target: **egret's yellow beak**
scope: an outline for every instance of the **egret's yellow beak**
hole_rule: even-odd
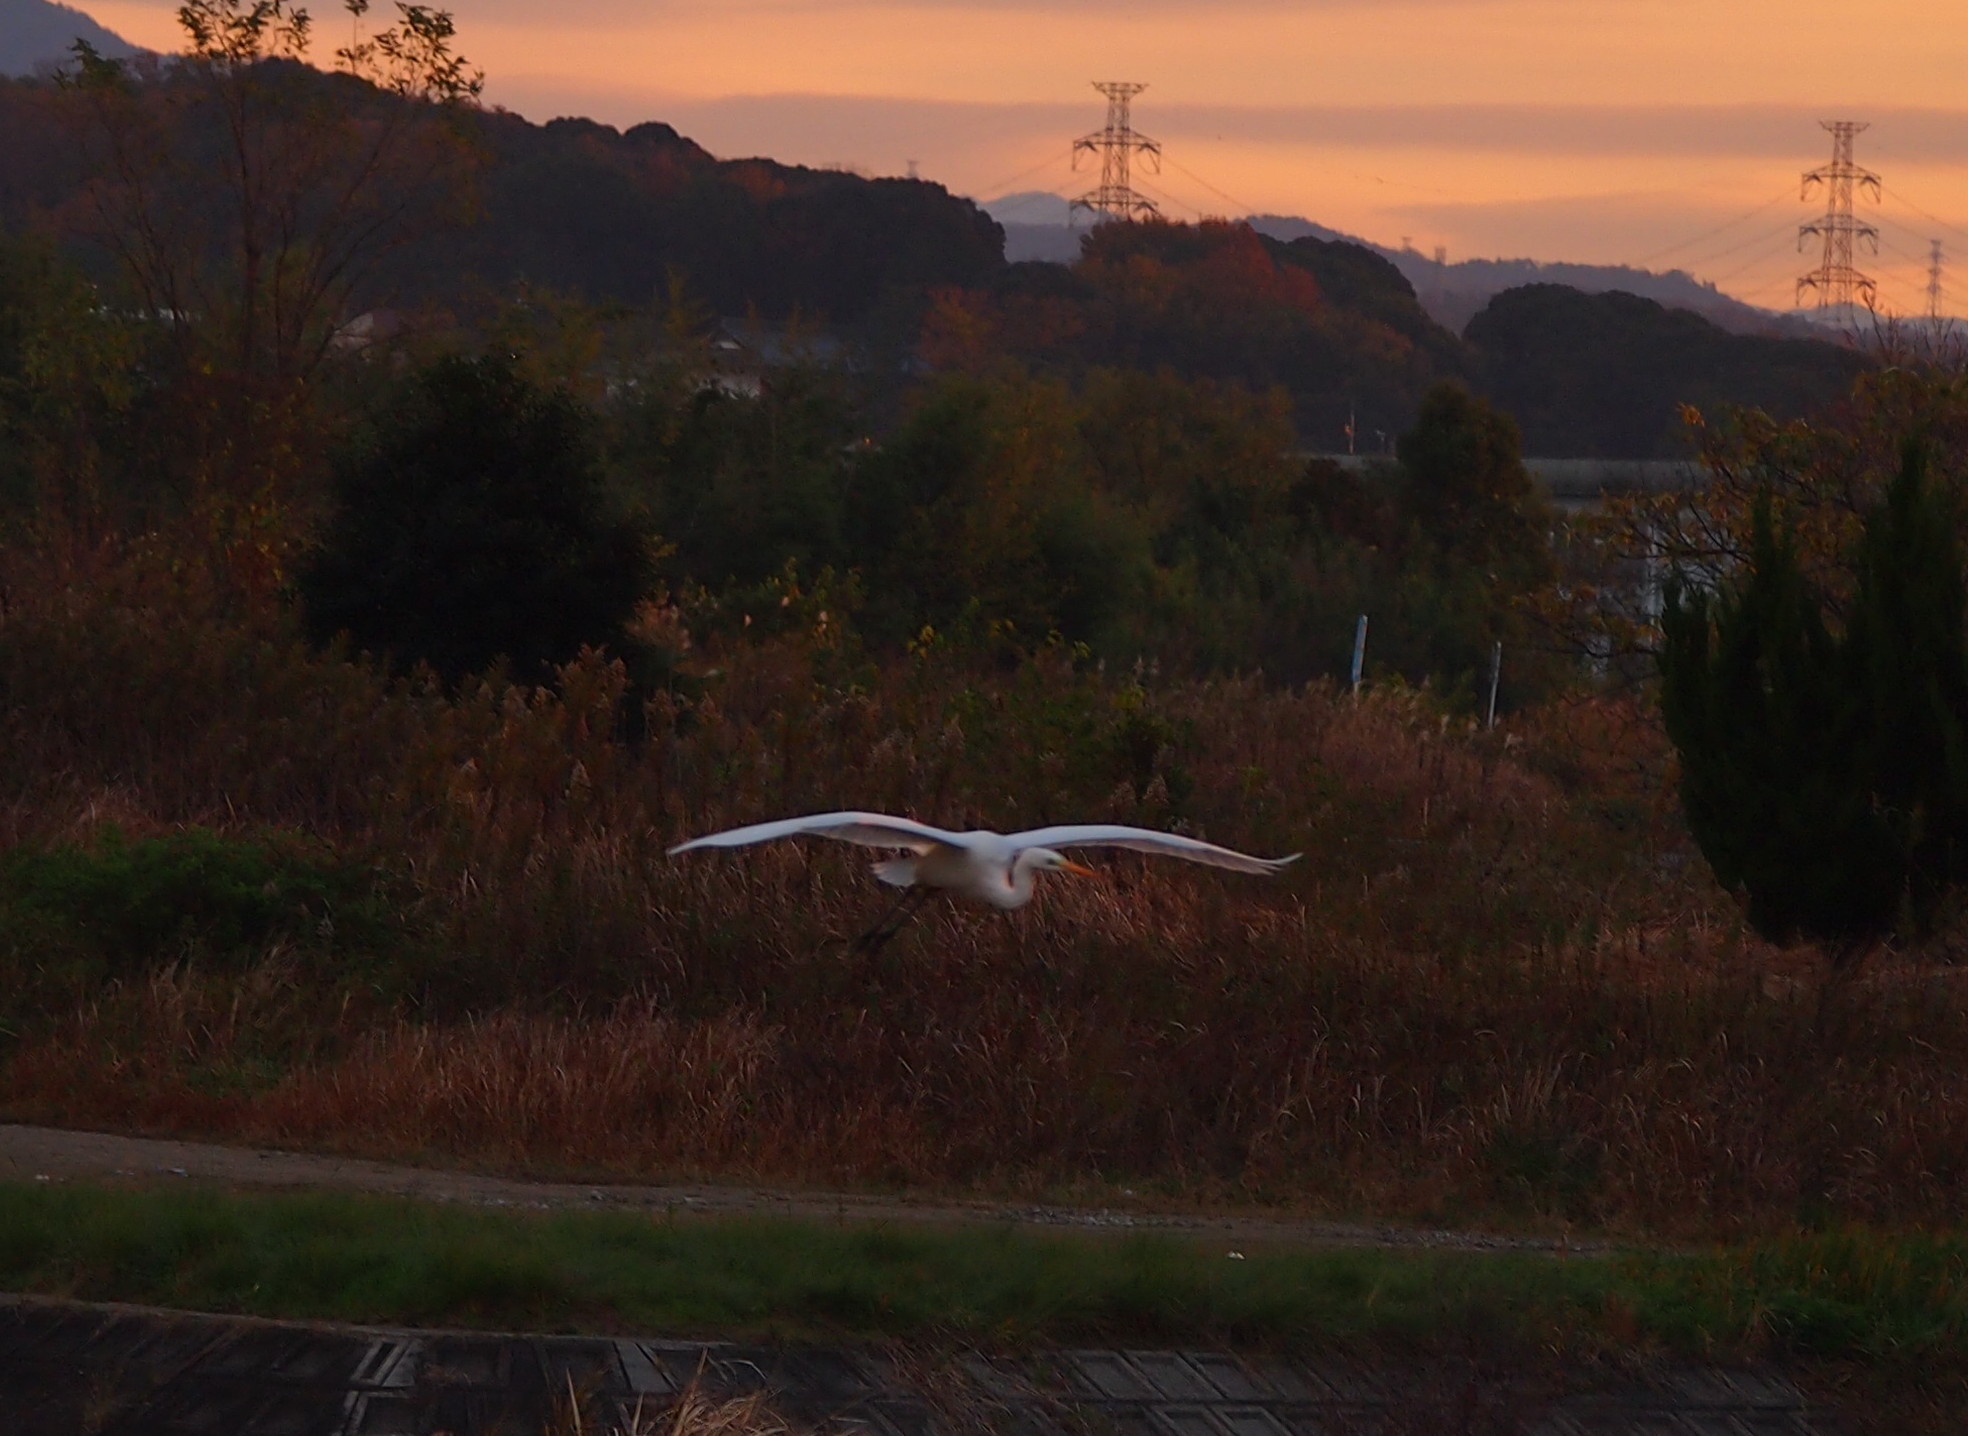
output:
[[[1067,872],[1077,876],[1088,877],[1096,877],[1100,875],[1094,870],[1070,860],[1063,860],[1061,864],[1061,871]]]

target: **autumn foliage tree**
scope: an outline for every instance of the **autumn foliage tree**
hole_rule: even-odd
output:
[[[264,490],[281,471],[310,381],[388,254],[456,206],[470,153],[451,116],[477,100],[483,78],[452,50],[454,27],[448,12],[399,3],[395,23],[336,51],[336,74],[324,77],[305,67],[314,28],[309,12],[288,0],[187,0],[178,13],[188,50],[172,63],[140,67],[104,58],[80,41],[66,84],[78,102],[77,126],[91,174],[88,196],[96,239],[113,256],[139,313],[169,340],[181,384],[171,397],[178,442],[200,458],[194,480],[240,499]],[[352,22],[362,23],[369,0],[346,0]]]

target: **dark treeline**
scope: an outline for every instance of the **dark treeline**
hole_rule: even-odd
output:
[[[802,168],[762,159],[721,160],[659,122],[626,131],[576,118],[536,125],[509,113],[468,108],[448,116],[458,161],[470,174],[450,213],[421,227],[416,246],[393,246],[347,288],[349,311],[394,306],[477,321],[520,291],[549,291],[593,304],[646,305],[680,285],[707,314],[802,320],[848,343],[864,367],[906,375],[921,344],[936,364],[1008,355],[1057,373],[1130,366],[1287,391],[1298,446],[1328,453],[1353,447],[1383,453],[1415,419],[1423,393],[1443,378],[1465,383],[1517,417],[1529,452],[1546,456],[1665,457],[1689,453],[1680,406],[1746,402],[1783,417],[1802,414],[1842,393],[1862,359],[1835,344],[1730,336],[1698,316],[1620,294],[1589,295],[1541,284],[1497,296],[1459,338],[1429,319],[1395,266],[1360,246],[1311,238],[1279,242],[1232,223],[1110,225],[1093,232],[1077,265],[1004,264],[1002,230],[973,204],[933,184]],[[0,81],[0,227],[53,233],[98,280],[114,274],[114,255],[104,251],[82,96],[49,81]],[[404,124],[429,102],[275,57],[262,66],[290,109],[343,109],[368,130]],[[183,66],[139,68],[136,93],[172,146],[219,169],[223,113]],[[185,215],[202,212],[190,173],[179,197]],[[415,167],[382,183],[422,184]]]
[[[1518,419],[1528,452],[1543,455],[1630,459],[1684,456],[1692,451],[1682,406],[1708,410],[1731,404],[1758,408],[1774,416],[1795,417],[1822,407],[1845,393],[1869,361],[1844,343],[1730,334],[1699,315],[1618,291],[1590,295],[1562,286],[1539,283],[1498,294],[1468,325],[1464,335],[1475,352],[1476,378],[1485,394]]]
[[[343,72],[318,72],[260,7],[201,0],[187,9],[213,39],[184,61],[123,66],[83,53],[65,81],[0,85],[0,117],[38,140],[0,158],[0,215],[15,235],[0,254],[0,483],[10,535],[96,542],[166,532],[247,600],[294,606],[310,631],[457,679],[503,660],[516,678],[543,680],[587,642],[624,654],[650,683],[676,667],[638,612],[669,600],[699,628],[824,614],[877,657],[934,642],[1021,653],[1053,642],[1183,675],[1257,671],[1287,682],[1345,672],[1356,616],[1373,615],[1369,668],[1472,701],[1495,643],[1512,650],[1505,704],[1530,700],[1563,678],[1563,659],[1538,655],[1527,613],[1552,589],[1551,517],[1524,472],[1516,423],[1490,400],[1591,328],[1597,340],[1572,403],[1622,454],[1659,452],[1676,390],[1625,384],[1633,415],[1611,403],[1623,335],[1724,393],[1730,357],[1777,372],[1763,350],[1618,295],[1585,301],[1592,325],[1540,291],[1499,300],[1465,344],[1430,321],[1394,265],[1346,242],[1269,240],[1240,223],[1105,225],[1075,266],[1003,265],[1000,231],[972,205],[932,185],[715,158],[663,125],[535,124],[476,105],[477,79],[449,50],[448,18],[409,10],[415,65],[343,55]],[[1763,396],[1779,411],[1844,381],[1846,355],[1801,344]],[[1362,476],[1304,455],[1341,446],[1346,431],[1388,462]]]
[[[1330,463],[1293,458],[1289,405],[1278,390],[1260,396],[1237,384],[1103,367],[1071,379],[1016,371],[943,375],[920,386],[902,420],[877,443],[856,444],[860,411],[844,387],[813,371],[779,374],[756,400],[703,391],[649,396],[620,416],[619,472],[670,544],[672,572],[694,583],[756,593],[786,572],[836,576],[835,601],[874,643],[898,647],[924,631],[1036,639],[1055,633],[1117,659],[1150,658],[1181,672],[1256,670],[1290,681],[1345,671],[1355,615],[1376,612],[1374,670],[1470,685],[1493,640],[1524,634],[1514,603],[1548,580],[1547,515],[1519,461],[1511,423],[1463,390],[1443,387],[1426,400],[1399,467],[1359,480]]]
[[[984,283],[1004,265],[1002,231],[981,209],[934,184],[783,165],[767,159],[719,160],[665,124],[647,123],[623,132],[588,120],[561,119],[537,126],[508,111],[471,109],[451,116],[474,171],[463,209],[383,267],[356,303],[477,307],[528,284],[593,301],[645,304],[679,276],[713,312],[785,318],[796,309],[851,328],[878,318],[880,309],[936,285]],[[102,278],[110,272],[92,231],[89,156],[77,134],[79,97],[51,81],[0,81],[0,130],[11,138],[0,154],[0,228],[57,231]],[[179,66],[133,65],[141,99],[160,116],[172,145],[222,164],[224,113]],[[262,62],[290,105],[364,110],[371,125],[401,123],[401,113],[427,105],[292,61]]]
[[[705,337],[646,319],[564,305],[506,310],[491,326],[333,354],[311,381],[309,408],[283,430],[274,490],[231,491],[230,451],[207,452],[170,419],[175,396],[200,390],[157,328],[92,308],[89,287],[43,249],[0,249],[0,485],[8,534],[170,532],[294,575],[316,632],[460,676],[503,656],[519,676],[542,677],[587,641],[666,662],[629,639],[637,602],[669,595],[703,625],[772,625],[824,609],[878,655],[932,641],[1014,653],[1062,640],[1114,661],[1150,660],[1176,674],[1261,670],[1288,682],[1344,672],[1355,615],[1375,614],[1372,670],[1471,692],[1492,641],[1522,642],[1518,601],[1548,582],[1547,515],[1521,465],[1511,422],[1465,391],[1443,386],[1426,399],[1397,464],[1364,478],[1298,456],[1284,391],[1114,367],[1050,375],[1013,365],[921,375],[899,402],[844,369],[808,362],[764,368],[734,381]],[[1532,673],[1518,662],[1506,698],[1533,696]]]

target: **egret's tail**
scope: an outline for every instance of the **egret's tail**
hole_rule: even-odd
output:
[[[892,886],[905,888],[916,884],[918,857],[911,856],[887,859],[873,863],[871,868],[880,882]]]

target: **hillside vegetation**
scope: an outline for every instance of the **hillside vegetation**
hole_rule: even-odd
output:
[[[794,319],[835,358],[895,393],[922,364],[971,366],[990,356],[1068,375],[1117,365],[1286,392],[1297,446],[1318,452],[1387,452],[1435,382],[1463,381],[1516,416],[1535,455],[1640,458],[1687,455],[1679,404],[1751,403],[1787,419],[1835,399],[1864,361],[1852,350],[1810,340],[1732,337],[1697,315],[1617,293],[1590,296],[1543,283],[1498,294],[1459,337],[1430,318],[1400,268],[1365,246],[1308,235],[1283,242],[1242,223],[1104,225],[1090,233],[1075,264],[1005,263],[1003,229],[973,203],[931,183],[713,156],[668,125],[651,121],[626,130],[571,117],[537,125],[509,112],[455,107],[433,128],[428,98],[270,54],[257,69],[261,106],[277,119],[341,110],[354,124],[342,143],[356,154],[370,136],[416,132],[424,138],[374,185],[373,215],[396,213],[391,241],[346,274],[337,322],[381,308],[390,326],[485,322],[502,304],[569,298],[591,306],[645,308],[661,297],[688,302],[703,317]],[[127,188],[137,156],[177,155],[150,186],[178,229],[222,229],[235,213],[218,190],[227,112],[186,67],[147,59],[128,69],[123,148],[106,147],[85,95],[47,81],[0,81],[0,125],[19,141],[0,153],[0,229],[50,234],[100,283],[116,274],[117,244],[103,228],[108,172]],[[219,261],[227,242],[220,231],[197,236],[201,264]],[[153,308],[196,310],[195,295],[146,295]],[[305,168],[319,157],[291,146],[282,151]],[[432,163],[456,172],[433,186]]]

